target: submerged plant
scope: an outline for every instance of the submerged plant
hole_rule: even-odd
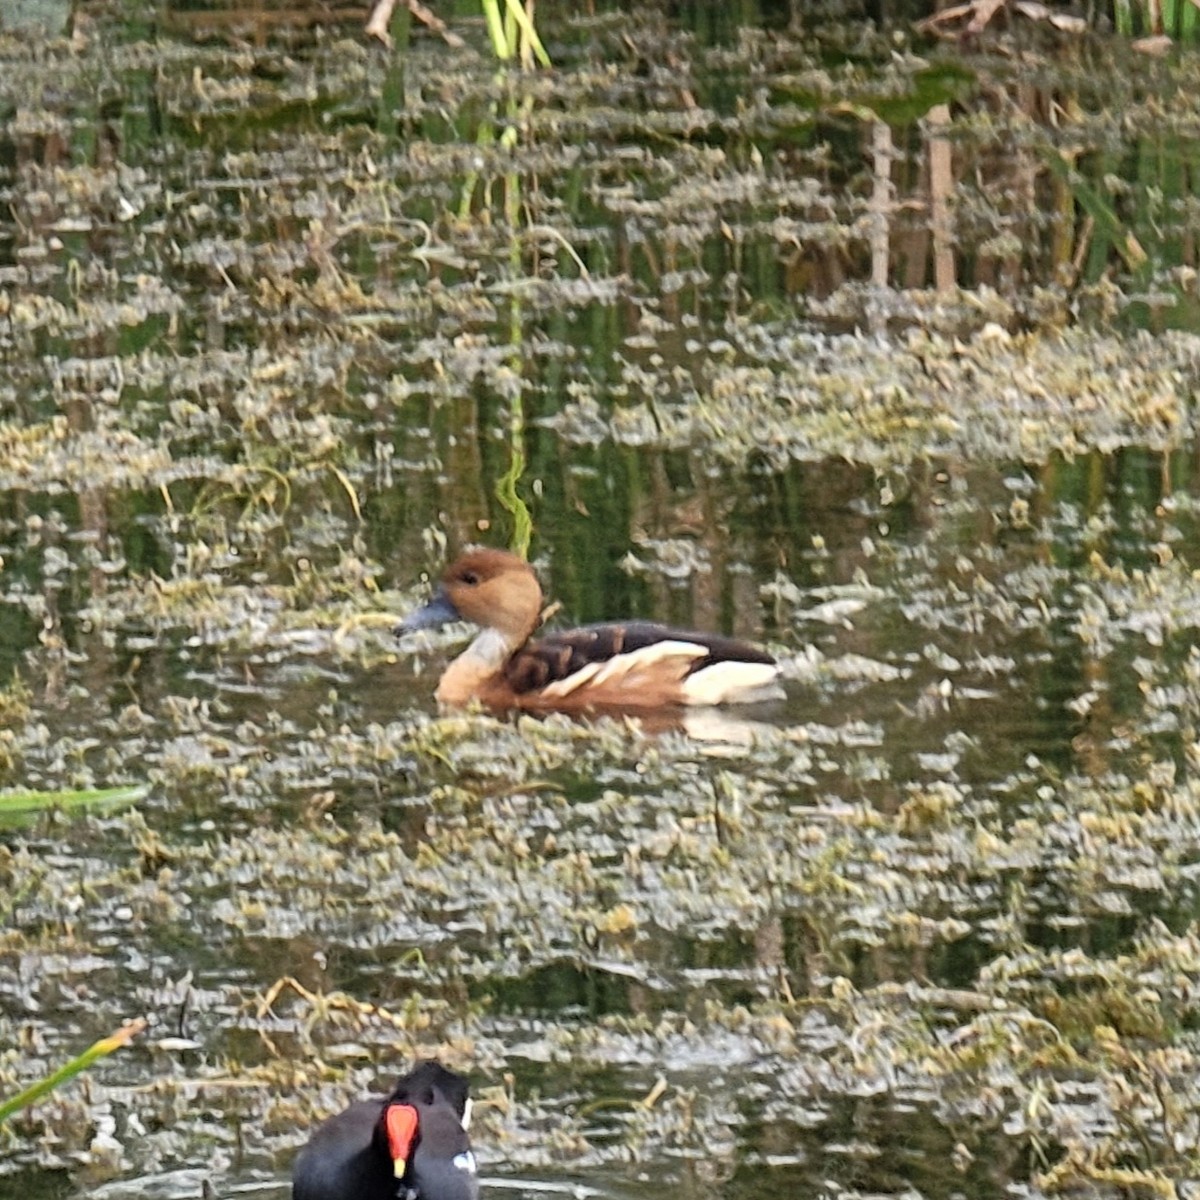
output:
[[[513,521],[512,549],[523,556],[527,556],[532,534],[532,516],[517,487],[526,470],[524,402],[521,388],[522,304],[519,290],[514,287],[509,298],[510,362],[514,384],[509,401],[509,466],[496,485],[496,497]],[[501,79],[510,63],[516,60],[524,71],[532,68],[535,59],[544,69],[552,65],[530,15],[518,0],[505,0],[502,13],[499,0],[481,0],[495,57],[501,65]],[[533,108],[533,97],[510,94],[502,104],[493,105],[492,120],[484,123],[477,138],[481,145],[495,141],[495,122],[502,121],[504,126],[497,143],[502,150],[512,152]],[[522,241],[521,237],[522,181],[518,171],[509,169],[502,178],[503,212],[510,239],[508,260],[514,281],[522,273]],[[469,206],[473,186],[464,191],[464,206]]]

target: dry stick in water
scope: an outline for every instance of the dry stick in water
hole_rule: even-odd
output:
[[[893,156],[893,145],[890,127],[883,119],[876,118],[873,124],[872,137],[874,187],[869,204],[872,219],[870,236],[871,258],[871,282],[873,287],[881,289],[887,287],[889,268],[889,241],[892,201],[891,167]]]
[[[890,234],[893,192],[890,173],[893,156],[893,143],[890,127],[883,119],[875,117],[872,130],[873,170],[874,185],[868,205],[870,217],[871,286],[880,293],[888,286],[890,255]],[[882,333],[886,322],[881,305],[873,302],[869,321],[872,333]]]
[[[393,43],[388,28],[397,0],[377,0],[365,26],[365,31],[368,35],[376,38],[391,50]],[[414,17],[443,38],[447,44],[455,48],[462,48],[465,44],[462,38],[452,32],[444,22],[418,0],[405,0],[406,6]]]
[[[929,170],[929,213],[933,252],[934,280],[936,292],[944,294],[952,290],[956,284],[952,221],[949,202],[953,187],[951,143],[944,133],[950,123],[949,105],[940,104],[932,107],[926,117]]]

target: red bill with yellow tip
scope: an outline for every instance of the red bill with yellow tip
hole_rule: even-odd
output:
[[[418,1123],[418,1112],[413,1106],[402,1104],[393,1104],[388,1107],[385,1116],[385,1123],[389,1152],[393,1162],[394,1176],[399,1179],[404,1176],[417,1131]]]

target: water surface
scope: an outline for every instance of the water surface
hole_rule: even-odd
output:
[[[594,6],[544,15],[553,72],[497,74],[479,22],[455,15],[466,50],[410,28],[393,55],[365,44],[356,25],[165,8],[150,29],[118,7],[98,7],[73,38],[3,42],[0,225],[0,783],[48,790],[149,782],[147,799],[124,813],[41,816],[0,835],[0,1091],[8,1095],[133,1016],[150,1018],[148,1035],[3,1131],[4,1185],[35,1197],[286,1195],[291,1158],[316,1121],[430,1053],[470,1071],[480,1097],[476,1145],[489,1191],[614,1197],[1041,1194],[1200,1178],[1195,1065],[1198,657],[1194,186],[1196,65],[1186,53],[1151,63],[1109,38],[1018,26],[970,49],[853,21],[791,23],[782,7]],[[529,513],[534,561],[562,624],[633,615],[735,633],[773,648],[789,676],[786,702],[680,728],[436,714],[431,693],[457,635],[395,643],[390,627],[463,544],[510,545]]]

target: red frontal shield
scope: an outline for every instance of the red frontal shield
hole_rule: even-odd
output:
[[[388,1107],[385,1116],[385,1124],[390,1155],[393,1161],[395,1178],[401,1178],[405,1173],[418,1125],[418,1115],[416,1109],[409,1105],[393,1104]]]

